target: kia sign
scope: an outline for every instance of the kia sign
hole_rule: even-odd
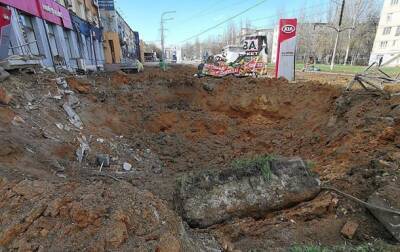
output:
[[[286,25],[282,27],[282,32],[286,34],[290,34],[294,32],[296,32],[296,27],[292,25]]]
[[[290,81],[295,80],[295,63],[296,41],[297,19],[280,19],[279,29],[278,42],[277,59],[275,73],[275,77],[278,78],[283,77]]]

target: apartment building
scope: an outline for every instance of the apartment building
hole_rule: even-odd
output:
[[[372,52],[370,58],[370,65],[374,62],[379,62],[382,58],[382,63],[387,62],[400,53],[400,0],[385,0],[382,10],[379,24],[376,35]],[[400,66],[400,59],[397,59],[387,65],[391,66]]]
[[[101,22],[103,26],[103,33],[104,39],[103,44],[105,59],[105,64],[113,65],[118,64],[134,64],[136,60],[140,60],[140,44],[139,33],[133,30],[119,12],[116,10],[114,0],[99,0],[99,5]]]

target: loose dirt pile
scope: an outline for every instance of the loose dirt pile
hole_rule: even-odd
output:
[[[232,220],[205,230],[191,231],[173,210],[176,179],[190,171],[228,168],[233,160],[265,154],[302,157],[307,160],[313,172],[318,173],[323,183],[335,186],[364,200],[381,186],[398,181],[400,160],[400,99],[396,98],[389,100],[359,91],[343,94],[341,86],[321,84],[315,81],[287,82],[283,80],[245,78],[203,79],[193,78],[194,68],[176,67],[166,72],[148,68],[145,73],[130,75],[118,73],[66,78],[79,101],[74,108],[84,124],[80,131],[72,125],[62,107],[67,100],[67,94],[60,95],[60,88],[53,74],[14,75],[0,85],[12,99],[8,105],[0,105],[0,177],[4,178],[1,183],[0,214],[0,244],[8,249],[55,250],[113,250],[178,251],[219,249],[212,236],[216,237],[225,249],[284,251],[294,244],[312,244],[339,245],[344,243],[340,230],[349,219],[360,224],[352,242],[358,244],[380,239],[393,243],[391,236],[364,208],[330,192],[321,193],[316,199],[301,204],[293,208],[257,219],[249,218]],[[82,143],[78,140],[86,139],[89,148],[81,164],[76,160],[76,151]],[[110,166],[99,167],[95,157],[100,154],[110,155]],[[122,169],[125,162],[133,167],[129,170]],[[49,210],[58,207],[52,215]]]

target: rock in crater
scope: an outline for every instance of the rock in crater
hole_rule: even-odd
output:
[[[283,209],[314,198],[320,191],[320,183],[318,178],[311,174],[303,160],[299,158],[280,158],[261,162],[245,162],[244,166],[240,167],[234,167],[224,170],[209,170],[196,173],[186,174],[178,180],[177,191],[177,209],[180,213],[185,221],[192,227],[206,228],[212,225],[217,224],[236,217],[252,217],[259,218],[265,216],[266,213]]]

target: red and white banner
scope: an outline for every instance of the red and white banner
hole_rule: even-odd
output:
[[[275,71],[275,78],[283,77],[290,81],[295,80],[295,63],[296,41],[297,23],[297,19],[281,19],[279,26],[278,44],[277,57],[277,61]]]

